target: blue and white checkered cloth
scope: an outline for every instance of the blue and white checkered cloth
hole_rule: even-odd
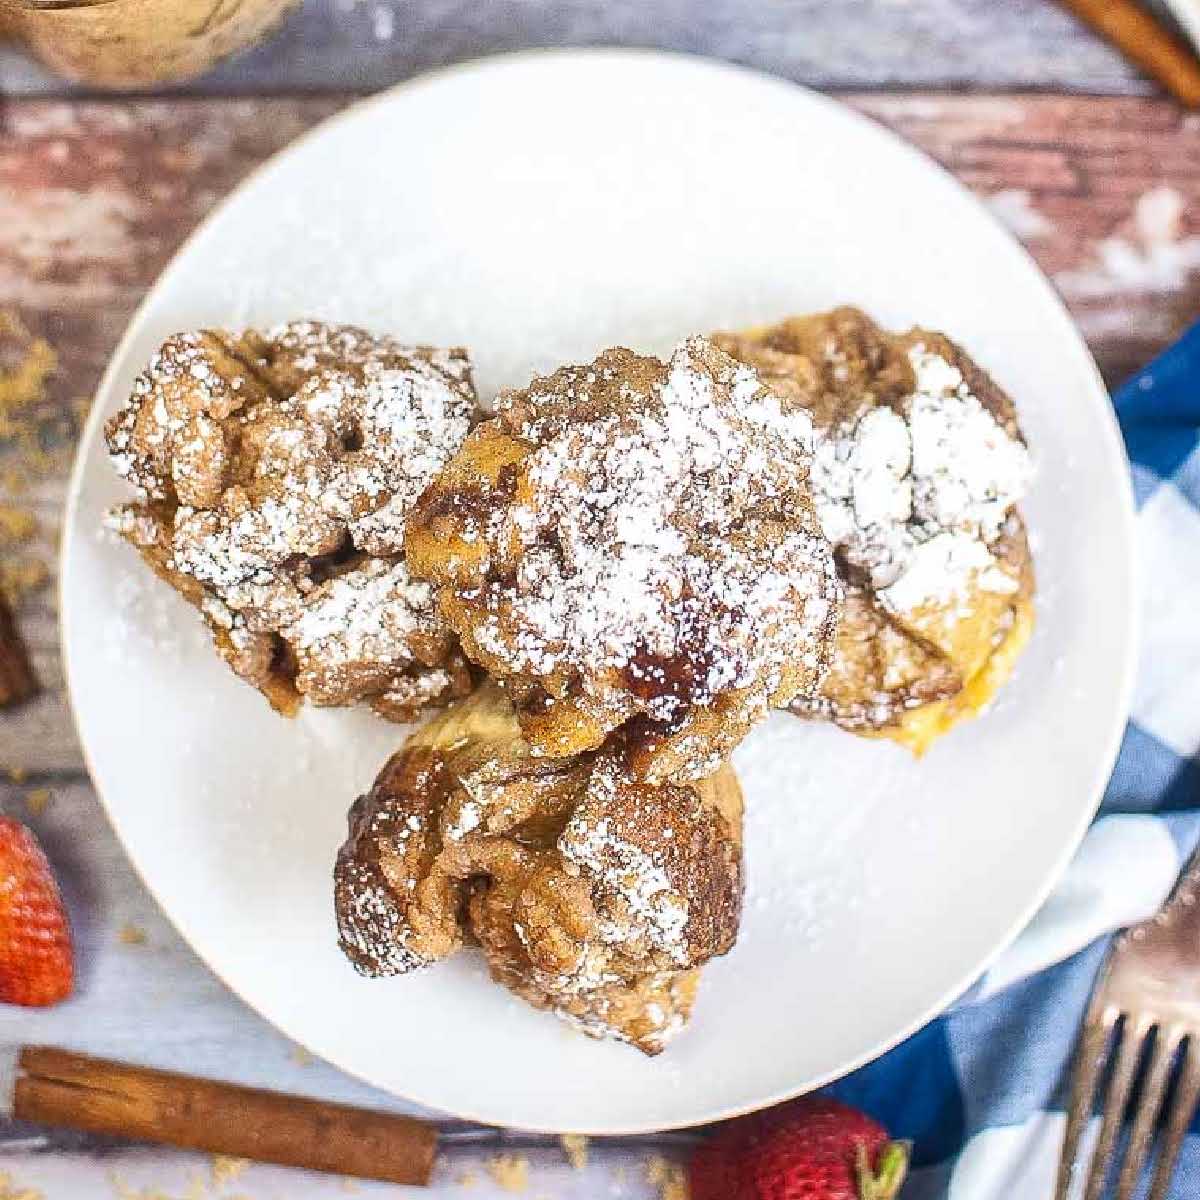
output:
[[[876,1116],[897,1136],[913,1139],[913,1171],[903,1200],[1042,1200],[1052,1195],[1069,1094],[1069,1074],[1076,1034],[1113,931],[1154,913],[1165,898],[1200,837],[1200,330],[1200,324],[1121,389],[1114,399],[1134,472],[1142,591],[1141,659],[1130,724],[1099,814],[1068,872],[1031,925],[952,1010],[884,1057],[828,1090]],[[1200,1198],[1200,1118],[1185,1140],[1170,1196],[1175,1200]],[[1099,1119],[1094,1117],[1084,1149],[1096,1135]]]

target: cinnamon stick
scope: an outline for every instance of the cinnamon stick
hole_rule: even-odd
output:
[[[1190,108],[1200,107],[1200,59],[1135,0],[1061,0],[1066,6],[1160,83],[1184,106]]]
[[[38,690],[38,684],[30,663],[27,651],[5,597],[0,592],[0,708],[17,704],[33,695]]]
[[[19,1054],[12,1115],[24,1120],[331,1173],[422,1186],[429,1182],[438,1136],[434,1127],[415,1119],[117,1063],[48,1047],[23,1047]]]

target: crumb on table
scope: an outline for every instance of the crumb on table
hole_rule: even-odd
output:
[[[0,545],[7,546],[17,545],[30,541],[38,530],[37,518],[31,511],[6,504],[0,504]]]
[[[210,1168],[211,1180],[214,1187],[219,1188],[223,1187],[235,1180],[245,1171],[250,1164],[248,1159],[233,1156],[216,1154],[212,1156]]]
[[[563,1134],[558,1138],[567,1159],[574,1170],[581,1171],[586,1168],[588,1161],[588,1153],[589,1139],[583,1134]]]
[[[523,1155],[500,1154],[491,1158],[486,1163],[487,1172],[494,1182],[504,1191],[516,1194],[526,1192],[529,1180],[529,1162]]]
[[[0,1172],[0,1200],[45,1200],[44,1194],[39,1190],[32,1188],[26,1188],[14,1182],[8,1172]]]
[[[657,1189],[661,1200],[689,1200],[690,1192],[684,1167],[679,1163],[665,1158],[659,1155],[654,1155],[645,1164],[645,1175],[648,1182]]]
[[[53,798],[53,794],[50,788],[41,787],[30,790],[25,797],[25,806],[31,816],[36,817],[41,815]]]
[[[25,596],[43,588],[50,580],[49,566],[42,560],[34,558],[0,563],[0,587],[10,602],[15,605]]]

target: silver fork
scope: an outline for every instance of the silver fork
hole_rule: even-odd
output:
[[[1200,1096],[1200,849],[1190,859],[1170,898],[1157,915],[1119,934],[1099,977],[1085,1018],[1074,1062],[1070,1106],[1056,1186],[1055,1200],[1066,1200],[1077,1169],[1081,1136],[1089,1119],[1104,1063],[1116,1056],[1103,1105],[1103,1118],[1084,1193],[1085,1200],[1097,1200],[1104,1189],[1134,1078],[1152,1040],[1141,1093],[1131,1116],[1132,1127],[1117,1183],[1117,1200],[1131,1200],[1151,1148],[1161,1111],[1163,1124],[1156,1166],[1147,1200],[1166,1200],[1178,1153]],[[1180,1062],[1177,1082],[1164,1112],[1164,1104],[1176,1061]]]

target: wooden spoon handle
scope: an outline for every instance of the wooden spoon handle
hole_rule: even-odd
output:
[[[19,1054],[13,1101],[13,1115],[24,1120],[319,1171],[412,1185],[428,1184],[438,1141],[435,1128],[415,1119],[117,1063],[48,1047],[24,1047]]]
[[[1159,82],[1187,108],[1200,108],[1200,60],[1180,41],[1134,0],[1061,0],[1064,4]]]

